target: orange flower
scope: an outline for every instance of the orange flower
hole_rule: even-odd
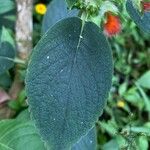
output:
[[[141,2],[142,6],[144,11],[150,11],[150,2]]]
[[[105,24],[104,25],[104,33],[109,37],[110,37],[117,34],[121,31],[121,23],[119,17],[114,15],[109,12],[106,13],[107,20]]]

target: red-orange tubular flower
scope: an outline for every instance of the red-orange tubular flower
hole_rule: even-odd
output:
[[[150,2],[141,2],[142,6],[144,11],[150,11]]]
[[[106,23],[104,25],[104,33],[109,37],[110,37],[117,34],[121,31],[121,23],[119,17],[114,15],[110,12],[107,12],[106,15],[107,19],[106,17]]]

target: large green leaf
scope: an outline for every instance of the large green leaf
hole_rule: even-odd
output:
[[[150,33],[150,12],[145,12],[142,14],[140,13],[134,5],[132,0],[127,0],[126,7],[128,12],[130,16],[138,26],[140,28],[145,32]]]
[[[37,133],[37,132],[34,126],[33,122],[32,122],[28,119],[24,120],[26,119],[19,120],[21,119],[19,118],[15,119],[7,120],[0,121],[0,150],[46,150],[42,141],[41,140],[41,139]]]
[[[63,0],[53,0],[48,6],[46,14],[44,16],[42,26],[42,33],[44,33],[57,22],[62,19],[67,18],[65,17],[77,16],[77,12],[79,11],[75,10],[70,10],[70,12],[67,8],[66,2]]]
[[[9,11],[10,11],[15,8],[15,5],[13,1],[11,0],[0,0],[0,14],[5,13]]]
[[[150,89],[150,70],[148,71],[141,76],[138,80],[139,81],[137,81],[139,85],[145,88],[146,88]]]
[[[6,71],[12,67],[13,67],[14,63],[14,59],[15,55],[14,49],[10,43],[6,42],[2,42],[1,44],[0,42],[0,74],[2,74]]]
[[[82,25],[82,21],[78,18],[74,17],[72,18],[64,19],[51,28],[42,38],[33,51],[27,72],[26,83],[26,88],[28,97],[28,101],[33,119],[42,137],[46,142],[49,148],[49,149],[60,150],[66,149],[70,147],[88,132],[88,131],[94,124],[97,119],[101,114],[105,105],[109,90],[111,86],[112,72],[112,56],[110,47],[105,37],[98,27],[93,23],[85,23],[84,28]]]

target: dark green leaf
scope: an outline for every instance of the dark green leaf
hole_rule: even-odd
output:
[[[2,42],[1,44],[0,42],[0,74],[2,74],[6,71],[12,67],[13,67],[14,63],[14,59],[15,55],[14,49],[10,43],[6,42]]]
[[[67,4],[66,6],[65,0],[53,0],[49,5],[47,9],[47,11],[43,19],[42,28],[42,33],[44,33],[57,22],[62,19],[67,18],[65,17],[77,16],[77,10],[70,10],[70,12],[67,8]]]
[[[2,88],[7,89],[9,87],[11,87],[9,86],[13,83],[12,82],[10,75],[7,73],[3,73],[5,74],[1,74],[0,77],[0,87],[4,87]]]
[[[140,28],[145,32],[148,33],[150,33],[150,12],[144,12],[143,14],[139,12],[135,6],[134,5],[132,1],[133,0],[127,0],[126,7],[128,12],[130,16],[138,26]]]
[[[13,29],[15,28],[15,22],[13,18],[14,16],[15,18],[16,11],[12,10],[14,11],[7,12],[9,13],[5,13],[1,15],[0,16],[0,29],[4,26],[8,28]]]
[[[112,56],[110,47],[105,37],[98,27],[93,23],[85,23],[84,28],[82,28],[82,21],[77,17],[65,19],[59,22],[49,30],[42,38],[33,51],[27,72],[26,85],[28,100],[32,114],[32,116],[41,135],[51,149],[57,150],[61,150],[69,148],[83,136],[87,134],[88,130],[94,126],[95,122],[102,112],[111,86],[112,72]]]
[[[14,48],[15,46],[14,41],[9,32],[4,26],[2,29],[2,31],[0,39],[0,75],[4,73],[14,65],[15,52]]]
[[[15,8],[14,2],[11,0],[0,0],[0,14],[5,13],[9,11],[10,11]]]

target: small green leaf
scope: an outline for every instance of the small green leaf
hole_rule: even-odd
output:
[[[13,1],[11,0],[0,0],[0,14],[2,14],[12,10],[15,8],[15,5]]]
[[[99,14],[101,18],[104,17],[104,14],[109,11],[110,11],[114,13],[118,14],[118,12],[119,12],[117,7],[115,6],[113,2],[107,0],[103,2],[102,1],[101,7],[99,13]]]
[[[73,5],[79,0],[66,0],[67,4],[70,10],[73,6]]]
[[[149,144],[148,139],[146,136],[139,136],[137,139],[137,143],[136,141],[137,145],[137,150],[148,150],[149,145],[148,147]]]
[[[126,92],[124,93],[123,98],[130,103],[135,106],[140,110],[142,110],[144,106],[144,102],[142,97],[140,95],[137,89],[138,88],[133,87],[131,88]]]
[[[62,20],[46,32],[33,51],[27,72],[26,81],[26,89],[30,108],[34,122],[42,137],[46,142],[50,149],[59,150],[68,149],[83,136],[94,126],[95,122],[101,114],[106,103],[107,96],[111,86],[112,74],[112,56],[110,47],[105,37],[98,26],[93,23],[87,22],[83,27],[81,19],[74,17]]]
[[[100,3],[102,4],[99,6],[101,6],[99,11],[99,15],[97,16],[90,16],[90,20],[96,24],[98,26],[100,26],[102,19],[103,21],[104,15],[105,13],[109,11],[110,11],[116,14],[118,13],[118,9],[112,2],[108,1],[104,1]],[[97,3],[99,3],[98,1]]]
[[[113,136],[117,133],[117,129],[116,125],[112,122],[111,121],[107,122],[102,121],[100,122],[99,123],[101,128],[102,128],[108,132],[108,135],[109,133],[112,137]]]
[[[4,73],[9,69],[13,67],[14,63],[15,54],[15,50],[14,48],[15,46],[14,41],[9,32],[4,26],[2,29],[2,31],[0,41],[0,75]]]
[[[145,110],[149,112],[150,112],[150,100],[146,93],[145,92],[140,86],[137,82],[136,85],[144,101],[145,105]]]
[[[1,74],[0,77],[0,87],[5,88],[3,89],[8,89],[12,83],[12,80],[10,75],[8,74],[10,73],[3,73],[5,74]]]
[[[127,89],[128,82],[127,81],[122,84],[120,86],[118,91],[120,96],[123,96]]]
[[[44,33],[51,27],[56,23],[62,19],[67,18],[65,17],[77,16],[77,12],[79,11],[75,10],[70,10],[70,12],[67,8],[67,6],[65,0],[53,0],[48,6],[46,14],[44,16],[42,26],[42,33]]]
[[[12,15],[8,15],[10,14],[6,15],[2,18],[9,20],[10,21],[16,21],[16,16]]]
[[[14,63],[15,53],[14,49],[11,44],[10,44],[7,42],[4,42],[0,43],[0,75],[7,71],[9,69],[13,67]]]
[[[1,15],[0,16],[0,28],[1,30],[3,26],[4,26],[11,29],[15,29],[15,19],[16,11],[13,10],[13,11],[8,12]]]
[[[2,44],[2,42],[6,42],[10,43],[13,47],[15,47],[15,43],[14,40],[10,34],[8,29],[4,27],[3,26],[1,36],[1,40],[0,40]]]
[[[19,94],[17,98],[17,99],[9,101],[8,106],[12,109],[17,110],[15,111],[20,111],[22,108],[27,107],[25,102],[26,94],[25,90],[22,90]]]
[[[143,126],[139,127],[133,126],[134,127],[130,127],[129,130],[136,133],[142,133],[148,135],[146,136],[150,136],[150,128],[149,127],[145,127]]]
[[[149,33],[150,33],[150,12],[144,12],[142,15],[133,4],[132,0],[127,0],[126,7],[127,10],[130,16],[137,25],[137,26],[143,30],[144,32]]]
[[[148,71],[141,76],[138,80],[137,83],[141,86],[145,88],[150,89],[150,70]]]
[[[116,140],[114,139],[111,140],[105,144],[103,145],[102,150],[112,150],[113,147],[113,150],[119,150],[119,146]]]

